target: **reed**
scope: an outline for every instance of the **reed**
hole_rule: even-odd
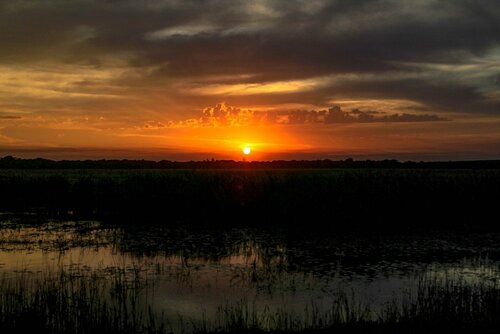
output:
[[[143,300],[141,295],[150,283],[138,276],[117,270],[111,278],[100,277],[95,274],[69,273],[22,274],[13,276],[3,276],[0,281],[0,329],[3,334],[24,331],[38,333],[168,333],[173,331],[181,333],[230,333],[276,332],[321,333],[327,331],[354,332],[413,332],[418,329],[434,332],[455,330],[459,332],[479,328],[485,332],[493,332],[500,324],[500,289],[495,282],[485,281],[470,283],[449,278],[425,277],[421,279],[416,289],[405,291],[403,298],[397,298],[376,310],[362,304],[350,293],[341,290],[332,295],[331,306],[324,312],[312,302],[304,306],[304,311],[296,313],[287,310],[285,306],[276,308],[260,307],[255,302],[244,299],[236,303],[220,305],[214,317],[205,317],[200,321],[179,318],[174,326],[174,319],[166,319]]]
[[[500,195],[500,170],[378,169],[338,169],[334,170],[140,170],[118,171],[87,170],[81,171],[28,170],[0,171],[0,210],[19,212],[30,211],[60,217],[70,214],[73,219],[96,219],[114,223],[137,224],[151,223],[166,226],[222,227],[257,227],[274,226],[297,230],[326,229],[337,231],[400,231],[438,229],[445,230],[498,230],[500,225],[488,217],[496,216],[496,200]]]

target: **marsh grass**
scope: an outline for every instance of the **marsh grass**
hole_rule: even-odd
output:
[[[361,303],[355,300],[354,295],[342,292],[338,292],[336,298],[332,300],[330,307],[327,311],[322,311],[314,301],[306,304],[301,312],[293,312],[287,310],[285,306],[271,309],[267,306],[261,308],[256,305],[255,301],[251,302],[244,300],[234,304],[229,304],[219,307],[213,321],[203,321],[200,326],[194,325],[194,331],[201,332],[234,332],[254,330],[296,332],[320,330],[326,329],[339,324],[352,324],[367,323],[372,321],[371,312],[368,306]]]
[[[422,229],[499,229],[498,225],[487,217],[495,216],[496,200],[500,195],[500,170],[417,169],[337,169],[333,170],[137,170],[124,171],[104,170],[35,170],[0,171],[0,210],[20,212],[31,211],[62,216],[70,213],[74,217],[132,224],[150,222],[164,225],[240,227],[278,226],[300,230],[319,229],[367,231]]]
[[[500,323],[500,289],[495,282],[484,281],[471,284],[462,280],[456,280],[445,277],[422,277],[416,289],[404,291],[403,298],[396,298],[376,310],[369,305],[360,303],[351,292],[340,290],[331,294],[328,308],[321,308],[313,302],[306,304],[301,312],[293,312],[284,305],[280,307],[262,306],[251,300],[243,299],[235,303],[226,303],[218,308],[214,317],[205,315],[198,321],[183,318],[167,319],[144,300],[144,290],[154,285],[138,275],[132,275],[127,271],[117,270],[112,277],[103,277],[95,274],[74,272],[49,273],[5,275],[0,279],[0,332],[5,333],[23,332],[42,333],[168,333],[173,331],[181,333],[238,332],[323,332],[332,330],[346,332],[384,331],[411,332],[415,329],[427,329],[437,332],[454,328],[458,330],[480,328],[486,331],[495,329]]]
[[[500,324],[500,288],[496,282],[483,282],[470,283],[463,280],[454,280],[446,278],[431,278],[421,279],[415,291],[406,291],[405,297],[402,301],[388,303],[380,314],[380,321],[387,323],[395,322],[399,323],[430,324],[474,324],[478,325],[485,324]]]
[[[42,274],[38,275],[27,272],[13,277],[3,276],[0,281],[0,328],[2,333],[18,332],[47,333],[164,333],[164,323],[157,324],[157,316],[153,316],[150,308],[144,310],[138,308],[140,296],[139,281],[128,278],[123,274],[114,275],[111,279],[101,277],[95,274],[79,273],[67,273],[62,271],[57,274]]]

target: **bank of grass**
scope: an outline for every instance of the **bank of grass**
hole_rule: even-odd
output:
[[[407,291],[404,298],[385,304],[381,309],[374,311],[367,305],[360,305],[350,294],[340,291],[334,294],[329,311],[321,311],[312,304],[305,306],[301,314],[290,313],[283,308],[275,310],[257,308],[253,303],[245,301],[220,307],[215,318],[193,322],[188,319],[166,319],[139,298],[139,293],[149,283],[137,277],[130,277],[119,270],[111,279],[89,274],[70,273],[5,276],[0,281],[0,333],[7,333],[120,333],[169,333],[173,331],[180,333],[287,333],[291,332],[308,333],[344,332],[351,333],[378,333],[393,332],[401,333],[430,332],[434,333],[467,332],[477,330],[494,333],[500,324],[500,288],[494,283],[468,283],[446,279],[422,279],[415,291]]]
[[[99,219],[107,222],[133,224],[154,223],[163,225],[241,227],[277,226],[292,229],[320,229],[364,231],[449,229],[458,230],[500,230],[499,224],[491,218],[496,215],[497,200],[500,196],[500,170],[474,169],[345,169],[323,170],[104,170],[0,170],[0,211],[34,212],[63,217],[71,216],[77,219]]]

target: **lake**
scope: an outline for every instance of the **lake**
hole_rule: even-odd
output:
[[[0,269],[4,290],[15,284],[31,287],[46,281],[56,281],[64,275],[77,281],[86,280],[96,284],[101,297],[111,303],[116,303],[114,291],[119,287],[127,298],[125,305],[133,305],[137,314],[153,314],[167,324],[170,331],[183,332],[201,328],[214,328],[238,313],[266,328],[273,328],[273,324],[290,320],[305,324],[310,323],[312,318],[327,314],[340,298],[348,301],[356,310],[376,320],[387,306],[410,298],[424,281],[455,281],[461,284],[495,284],[500,276],[500,233],[494,233],[422,233],[406,234],[292,233],[283,228],[255,228],[195,229],[164,227],[160,224],[135,227],[105,224],[98,221],[54,220],[27,213],[23,214],[3,213],[0,217]]]

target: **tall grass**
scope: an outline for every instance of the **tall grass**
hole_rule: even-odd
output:
[[[119,272],[110,279],[105,279],[94,274],[82,275],[61,272],[56,275],[42,274],[38,275],[4,276],[0,281],[0,333],[28,332],[37,333],[167,333],[173,330],[184,333],[193,332],[320,332],[338,330],[342,332],[378,331],[393,330],[397,332],[411,331],[416,328],[429,330],[433,332],[446,332],[477,328],[493,332],[500,324],[500,288],[494,283],[479,282],[472,284],[447,278],[422,278],[416,290],[407,290],[402,298],[397,298],[376,310],[362,304],[349,292],[339,291],[333,294],[330,307],[323,311],[313,303],[304,306],[304,311],[295,313],[286,308],[258,307],[255,302],[245,300],[232,304],[220,305],[214,318],[203,317],[202,321],[178,320],[177,325],[172,325],[174,319],[166,319],[139,297],[148,283],[137,278],[131,279]]]
[[[284,307],[280,307],[273,309],[268,307],[260,308],[255,303],[244,300],[234,304],[229,304],[219,307],[216,315],[214,319],[210,321],[204,321],[199,324],[194,324],[194,330],[200,332],[227,332],[254,331],[258,330],[269,331],[302,332],[328,329],[339,324],[348,325],[355,325],[363,323],[374,323],[372,319],[372,312],[368,306],[361,303],[355,299],[353,295],[344,293],[340,291],[336,294],[336,298],[331,303],[330,308],[326,311],[322,311],[314,302],[304,305],[302,312],[292,312]]]
[[[71,213],[81,218],[101,219],[106,221],[136,223],[153,222],[165,225],[216,226],[276,226],[305,230],[313,228],[364,231],[368,230],[449,229],[500,229],[499,225],[490,218],[496,214],[496,199],[500,197],[500,170],[370,169],[279,171],[280,170],[156,171],[32,171],[0,171],[0,211],[34,211],[60,215]]]
[[[111,280],[93,274],[89,275],[61,272],[57,275],[45,273],[41,276],[27,273],[13,277],[3,276],[0,282],[0,333],[20,332],[48,333],[165,333],[165,323],[158,323],[157,315],[153,315],[151,308],[139,309],[140,290],[131,286],[134,282],[129,280],[123,275],[114,275]]]
[[[467,283],[462,280],[453,280],[445,278],[427,278],[420,281],[416,291],[407,291],[406,298],[399,302],[391,302],[381,312],[380,321],[385,322],[439,324],[500,324],[500,287],[494,282],[487,283],[483,282]]]

